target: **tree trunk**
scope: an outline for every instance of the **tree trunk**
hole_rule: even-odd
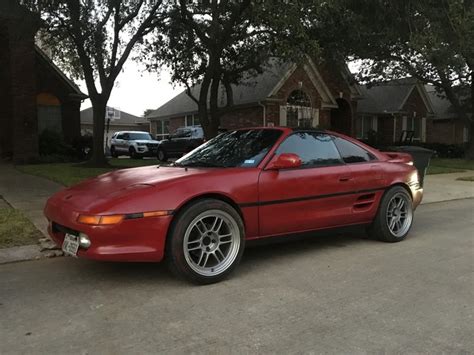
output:
[[[92,103],[93,115],[93,141],[92,156],[90,161],[91,165],[98,166],[103,166],[107,164],[107,161],[104,152],[104,139],[105,123],[106,105],[106,101],[101,97],[97,98],[91,99]]]
[[[218,92],[220,84],[220,78],[216,76],[212,81],[210,95],[210,114],[211,118],[210,123],[210,131],[213,137],[218,134],[218,129],[220,125],[220,115],[218,101],[219,99]]]
[[[471,115],[468,119],[469,124],[467,125],[468,129],[468,141],[465,152],[465,158],[470,160],[474,160],[474,71],[471,72],[471,73],[470,98],[470,109]]]
[[[214,131],[212,123],[209,116],[208,107],[209,90],[211,83],[211,76],[207,72],[201,84],[200,92],[198,101],[198,108],[200,123],[203,129],[206,140],[211,139],[217,135],[217,131],[218,130]]]

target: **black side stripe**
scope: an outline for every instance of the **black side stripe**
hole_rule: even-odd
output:
[[[334,197],[346,195],[350,195],[364,193],[369,193],[386,190],[386,188],[378,188],[376,189],[359,190],[355,191],[345,192],[329,194],[317,195],[308,196],[281,200],[263,201],[259,201],[239,204],[239,207],[244,208],[249,207],[262,206],[287,203],[304,201],[321,199]]]

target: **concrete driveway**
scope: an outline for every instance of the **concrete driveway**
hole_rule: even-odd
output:
[[[242,263],[231,279],[222,283],[203,287],[196,287],[175,279],[163,265],[102,263],[64,258],[0,265],[0,353],[39,353],[43,354],[66,353],[257,353],[474,353],[474,199],[422,205],[417,212],[415,225],[408,239],[404,243],[387,244],[350,235],[323,236],[277,245],[253,247],[247,250]]]

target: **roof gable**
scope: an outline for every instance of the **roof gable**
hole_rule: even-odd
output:
[[[85,99],[89,96],[81,92],[81,91],[76,84],[63,73],[45,53],[35,44],[35,52],[38,58],[50,68],[51,68],[54,74],[80,99]]]
[[[415,78],[407,78],[403,79],[388,81],[368,87],[367,85],[361,86],[361,91],[364,98],[358,102],[357,112],[362,113],[376,114],[377,113],[393,113],[402,112],[405,104],[413,92],[413,90],[418,90],[419,93],[429,113],[433,113],[433,110],[430,99],[423,85],[421,85]]]

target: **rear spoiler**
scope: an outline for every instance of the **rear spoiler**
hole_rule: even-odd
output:
[[[388,162],[395,163],[402,163],[410,165],[413,165],[413,158],[410,154],[406,153],[398,152],[383,152],[383,154],[387,155],[389,158]]]

